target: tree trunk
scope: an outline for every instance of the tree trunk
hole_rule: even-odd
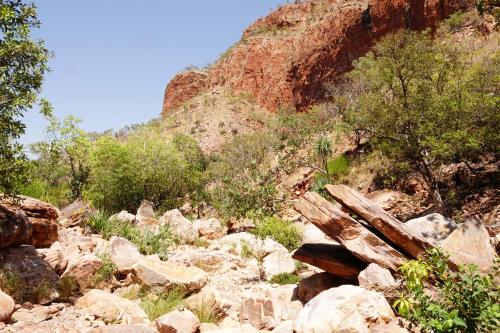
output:
[[[434,211],[442,215],[445,215],[445,207],[438,187],[437,182],[431,169],[429,165],[425,159],[423,159],[420,164],[421,166],[420,171],[426,182],[429,188],[432,200],[434,207]]]

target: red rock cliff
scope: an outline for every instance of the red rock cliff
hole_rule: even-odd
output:
[[[201,80],[189,73],[176,76],[166,88],[163,113],[175,108],[202,91],[215,86],[227,85],[236,93],[246,92],[254,96],[258,103],[271,111],[275,111],[281,106],[287,105],[303,110],[324,97],[324,83],[351,69],[353,60],[365,54],[379,37],[405,27],[418,30],[433,26],[454,11],[470,7],[474,0],[310,0],[294,4],[285,5],[265,17],[261,18],[245,30],[242,39],[227,56],[217,62]]]

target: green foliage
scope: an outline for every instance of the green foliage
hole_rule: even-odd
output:
[[[142,200],[146,199],[165,209],[174,208],[188,193],[195,193],[203,190],[203,171],[205,163],[201,152],[194,141],[184,136],[177,136],[171,142],[161,134],[161,129],[148,126],[135,131],[124,142],[108,136],[103,137],[96,141],[90,160],[90,185],[86,193],[87,197],[97,206],[109,211],[118,211],[122,209],[133,211],[137,208]]]
[[[278,211],[281,201],[277,193],[273,176],[269,167],[270,160],[273,156],[278,144],[277,138],[259,133],[238,135],[224,146],[220,154],[214,157],[207,170],[207,176],[214,185],[211,194],[212,203],[225,217],[244,218],[247,212],[260,210],[267,214],[273,214]]]
[[[27,161],[21,145],[17,140],[25,133],[25,126],[21,120],[23,114],[36,104],[40,104],[40,113],[47,115],[52,111],[47,101],[39,99],[37,95],[40,93],[44,76],[48,70],[47,64],[50,54],[41,40],[34,41],[31,36],[31,30],[39,27],[40,23],[37,17],[35,4],[27,4],[17,0],[5,0],[0,3],[0,64],[0,75],[1,79],[0,84],[0,191],[8,193],[17,192],[19,185],[26,182],[26,175]]]
[[[180,287],[175,287],[158,295],[149,294],[143,297],[141,302],[141,306],[148,316],[150,320],[155,320],[159,317],[173,310],[182,304],[184,298],[186,294],[185,288]]]
[[[260,219],[255,222],[256,227],[252,231],[257,237],[264,239],[269,237],[286,247],[290,251],[295,249],[299,247],[301,243],[301,238],[299,232],[291,222],[286,221],[274,216],[270,217],[264,217]]]
[[[349,158],[345,156],[339,156],[335,158],[327,161],[326,166],[327,174],[331,176],[329,177],[337,178],[337,179],[345,175],[349,172],[350,164]]]
[[[435,170],[445,162],[475,158],[489,152],[498,154],[500,143],[499,113],[498,76],[500,52],[478,52],[471,59],[471,52],[455,43],[444,43],[433,40],[429,34],[402,30],[385,37],[374,47],[373,51],[355,62],[355,69],[348,75],[351,80],[362,83],[353,103],[343,111],[345,121],[350,122],[353,128],[369,134],[372,145],[394,160],[408,163],[423,176],[431,190],[436,208],[442,206],[435,177]]]
[[[272,283],[281,284],[279,285],[297,284],[301,279],[298,275],[294,274],[286,273],[282,273],[277,275],[273,276],[269,282]]]
[[[90,217],[86,225],[94,233],[99,233],[103,238],[108,240],[113,236],[123,237],[136,245],[141,253],[147,255],[157,254],[162,260],[166,260],[168,257],[168,249],[173,243],[173,238],[167,226],[161,226],[158,232],[142,231],[132,224],[112,219],[109,219],[109,215],[101,212],[98,212]]]
[[[101,266],[96,272],[92,279],[92,283],[93,287],[98,288],[104,283],[112,281],[111,280],[117,271],[117,267],[116,266],[108,255],[104,255],[106,256],[101,257],[102,261],[102,265]]]
[[[49,184],[48,182],[35,176],[28,184],[23,185],[19,187],[19,194],[27,196],[51,203],[57,207],[63,207],[70,203],[68,199],[70,195],[70,189],[66,184],[54,185]]]
[[[424,258],[406,262],[400,269],[404,278],[405,288],[404,292],[394,305],[399,314],[417,324],[425,332],[462,332],[466,333],[481,332],[490,332],[497,331],[500,327],[500,293],[496,282],[498,278],[498,264],[489,275],[481,275],[473,265],[459,266],[458,271],[452,271],[447,264],[448,257],[439,249],[431,249]],[[437,294],[433,297],[424,291],[427,284],[435,284]]]
[[[278,113],[277,123],[273,125],[275,131],[283,142],[294,147],[299,147],[310,140],[311,136],[325,130],[331,129],[334,123],[335,119],[330,111],[323,106],[316,106],[311,108],[308,112],[296,112],[295,110],[287,108],[281,108]]]

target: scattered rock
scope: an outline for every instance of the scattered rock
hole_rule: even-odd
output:
[[[443,216],[440,214],[435,213],[407,221],[405,225],[409,227],[413,232],[418,234],[429,241],[432,245],[436,246],[440,245],[442,241],[446,239],[457,227],[456,223],[452,220]]]
[[[199,320],[191,311],[187,310],[181,311],[175,310],[162,316],[156,320],[156,327],[160,333],[194,333],[198,331],[200,324]]]
[[[120,211],[122,212],[113,215],[108,219],[110,220],[114,220],[126,223],[134,224],[137,222],[136,217],[136,216],[126,211]]]
[[[293,330],[294,322],[290,320],[289,320],[281,323],[272,330],[273,333],[293,333]]]
[[[345,285],[324,291],[308,302],[295,321],[294,328],[297,333],[313,333],[352,332],[369,333],[369,325],[377,323],[383,324],[395,318],[394,314],[389,304],[381,293],[374,291],[369,291],[357,286]]]
[[[215,333],[259,333],[259,331],[251,325],[249,324],[243,324],[240,326],[229,328],[225,328],[214,330],[208,332]]]
[[[85,290],[92,287],[95,274],[103,264],[103,261],[98,257],[93,254],[86,254],[76,259],[75,259],[68,263],[68,266],[62,276],[72,276],[80,287],[80,290]]]
[[[358,277],[359,286],[367,289],[371,289],[375,290],[388,288],[396,286],[396,282],[391,273],[388,269],[383,268],[376,264],[372,263],[366,269],[362,271]]]
[[[72,203],[61,210],[60,222],[59,222],[61,226],[66,227],[80,226],[84,224],[96,211],[89,203],[85,201],[80,199]]]
[[[190,221],[182,215],[182,214],[178,209],[174,209],[167,212],[159,219],[160,225],[168,225],[173,235],[177,237],[186,242],[190,243],[194,241],[198,236],[198,232]]]
[[[264,328],[271,329],[275,327],[284,320],[295,320],[302,307],[302,303],[296,299],[295,294],[296,285],[286,285],[275,288],[269,288],[246,299],[242,302],[239,311],[239,318],[241,323],[248,323],[257,328]]]
[[[145,324],[149,323],[148,317],[139,305],[134,302],[100,290],[94,289],[89,291],[83,296],[76,301],[76,306],[83,309],[107,323],[120,323],[128,325]]]
[[[285,250],[281,250],[272,253],[266,256],[263,260],[262,265],[264,277],[265,279],[270,280],[274,276],[285,273],[294,273],[296,269],[295,263],[291,256],[289,252]]]
[[[185,287],[189,291],[195,291],[200,289],[205,286],[208,280],[208,276],[206,272],[196,267],[187,267],[178,263],[166,262],[145,257],[139,260],[133,267],[134,272],[137,277],[142,283],[154,288],[167,289],[176,285]]]
[[[119,237],[113,236],[110,240],[104,252],[106,254],[110,256],[110,258],[116,266],[119,272],[125,273],[132,271],[133,267],[142,256],[141,254],[135,245],[126,239]]]
[[[159,224],[153,209],[153,203],[149,201],[145,200],[141,203],[141,204],[137,211],[136,217],[137,223],[138,226],[145,229],[149,229],[157,227]]]
[[[235,219],[231,221],[228,224],[230,233],[238,233],[247,231],[256,227],[252,219],[246,218],[241,218],[239,219]]]
[[[109,326],[98,327],[100,328],[95,328],[89,332],[94,333],[157,333],[157,330],[151,327],[145,326],[139,326],[135,325],[133,326],[123,325],[107,325]]]
[[[211,218],[209,219],[201,219],[193,221],[193,226],[200,236],[204,237],[208,239],[216,239],[221,237],[226,233],[219,219],[215,218]]]
[[[59,241],[53,243],[50,248],[37,249],[37,252],[42,255],[45,260],[56,272],[59,276],[63,273],[67,266],[67,261],[64,257],[62,247]]]
[[[380,324],[373,326],[375,327],[370,327],[370,333],[408,333],[408,331],[404,328],[400,327],[397,322],[394,320],[389,323],[385,324]]]
[[[346,284],[348,284],[349,280],[333,275],[327,272],[322,272],[303,279],[299,282],[297,295],[299,299],[305,303],[309,302],[309,301],[320,293],[326,290]]]
[[[14,311],[15,307],[15,303],[14,300],[0,289],[0,322],[7,322],[10,320],[11,316]]]
[[[489,272],[496,258],[496,254],[490,242],[490,237],[486,229],[481,220],[474,218],[462,224],[454,231],[441,243],[443,250],[447,252],[454,263],[461,264],[472,264],[477,265],[480,271],[484,273]]]

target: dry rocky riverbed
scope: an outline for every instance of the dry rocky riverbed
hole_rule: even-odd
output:
[[[25,197],[19,202],[1,204],[0,261],[4,282],[10,277],[21,289],[10,293],[0,292],[0,332],[175,332],[184,333],[207,332],[219,333],[254,332],[306,333],[333,332],[408,332],[393,311],[383,291],[398,289],[398,282],[395,272],[380,266],[394,258],[390,252],[383,259],[378,251],[384,248],[377,242],[375,250],[363,246],[364,235],[351,234],[356,243],[345,243],[343,231],[334,241],[312,223],[298,222],[304,243],[309,243],[293,254],[271,238],[260,239],[247,232],[231,232],[215,217],[206,216],[192,222],[179,210],[172,210],[158,218],[148,204],[143,204],[135,216],[124,211],[112,217],[122,223],[133,224],[145,232],[156,232],[161,225],[167,225],[182,245],[170,246],[167,257],[141,254],[138,248],[126,239],[114,236],[107,240],[96,234],[90,234],[82,222],[92,214],[92,209],[79,201],[61,212],[48,204]],[[490,241],[491,228],[469,224],[466,231],[441,216],[436,214],[406,223],[405,229],[420,231],[417,238],[423,242],[449,244],[473,242],[476,256],[455,254],[452,258],[458,262],[476,260],[482,265],[488,265],[496,256]],[[158,314],[158,318],[151,318],[144,309],[144,298],[152,299],[182,287],[183,298],[173,310]],[[295,274],[301,277],[301,282],[282,285],[270,282],[273,277],[284,273]],[[110,262],[116,270],[111,278],[96,285],[95,276]],[[344,262],[327,250],[317,253],[313,251],[330,248],[339,248],[353,258],[350,262]],[[26,290],[32,290],[30,302],[14,302]],[[321,223],[311,215],[312,207],[303,215],[321,227]],[[70,286],[68,280],[78,284],[79,293],[71,294]],[[326,270],[295,261],[291,255]]]

